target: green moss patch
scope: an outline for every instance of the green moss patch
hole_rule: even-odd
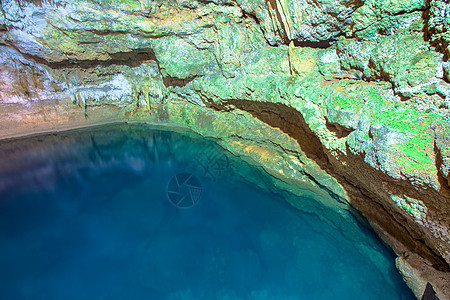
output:
[[[369,120],[372,125],[379,126],[384,126],[392,130],[403,133],[404,140],[400,140],[393,144],[392,153],[398,154],[395,159],[404,172],[411,174],[424,173],[435,174],[434,155],[434,147],[435,131],[437,130],[449,132],[449,124],[444,121],[444,117],[440,112],[433,110],[422,110],[404,102],[395,97],[382,85],[374,86],[356,85],[352,85],[345,89],[334,93],[330,98],[328,102],[328,107],[342,111],[353,113],[354,118],[362,118],[363,116]]]

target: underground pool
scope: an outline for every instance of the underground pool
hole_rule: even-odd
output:
[[[321,201],[314,196],[301,197],[278,190],[273,186],[270,176],[261,169],[224,150],[213,141],[193,134],[163,130],[141,125],[111,125],[0,142],[0,299],[415,299],[394,266],[395,255],[352,210],[337,213],[317,204]],[[316,209],[300,210],[290,203],[313,202]]]

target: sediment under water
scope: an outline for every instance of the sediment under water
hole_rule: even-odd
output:
[[[395,256],[365,224],[358,222],[351,211],[337,212],[320,206],[320,199],[304,198],[277,192],[264,172],[232,155],[209,140],[193,135],[150,129],[144,126],[128,126],[122,125],[88,129],[3,142],[0,145],[0,299],[415,299],[394,266]],[[307,212],[297,209],[287,203],[309,203]]]

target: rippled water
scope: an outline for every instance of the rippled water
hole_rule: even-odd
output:
[[[0,299],[414,299],[395,268],[393,255],[363,223],[358,223],[350,211],[337,213],[320,205],[315,196],[302,198],[277,191],[263,171],[234,157],[211,141],[196,136],[152,129],[142,126],[121,126],[98,128],[0,143]],[[301,203],[310,208],[304,212],[287,203]]]

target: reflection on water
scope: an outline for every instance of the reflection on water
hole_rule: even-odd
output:
[[[0,143],[0,267],[0,299],[414,299],[394,266],[394,255],[364,226],[360,226],[349,211],[339,212],[320,206],[320,200],[311,196],[301,198],[286,194],[274,193],[275,189],[262,171],[232,156],[212,142],[197,136],[150,129],[143,126],[127,126],[121,125]],[[295,209],[287,203],[298,203],[304,210]]]

